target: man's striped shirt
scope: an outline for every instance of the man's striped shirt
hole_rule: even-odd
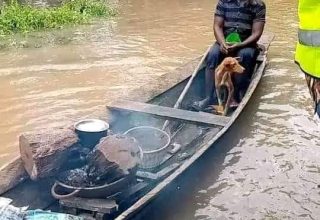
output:
[[[265,3],[261,0],[219,0],[215,12],[215,16],[219,16],[224,18],[224,35],[226,36],[233,32],[238,32],[240,35],[242,41],[249,37],[252,31],[252,26],[254,22],[265,22],[266,12],[266,8]]]

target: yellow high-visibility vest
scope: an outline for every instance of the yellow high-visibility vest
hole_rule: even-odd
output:
[[[299,41],[296,49],[295,60],[296,62],[304,72],[310,75],[315,77],[320,78],[320,0],[299,0],[299,35],[298,33]]]

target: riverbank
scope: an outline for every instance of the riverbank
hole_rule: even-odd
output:
[[[59,34],[62,29],[74,28],[74,27],[85,24],[89,24],[99,19],[108,20],[116,15],[116,9],[109,1],[103,0],[67,0],[55,6],[46,6],[40,7],[27,4],[21,4],[16,1],[13,1],[0,7],[0,49],[11,48],[9,47],[21,48],[40,47],[43,45],[54,42],[61,45],[69,42],[70,38],[67,33]]]
[[[62,28],[65,26],[72,25],[83,24],[87,23],[92,19],[98,17],[111,17],[116,14],[115,10],[105,0],[70,0],[64,1],[61,5],[53,7],[36,7],[25,4],[21,4],[14,0],[9,3],[1,6],[0,25],[0,35],[4,36],[19,33],[27,33],[44,30]]]

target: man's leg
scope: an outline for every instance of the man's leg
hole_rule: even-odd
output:
[[[241,62],[240,63],[245,69],[244,73],[242,74],[234,74],[234,78],[235,96],[236,100],[241,101],[242,97],[246,91],[250,83],[250,80],[253,73],[256,62],[257,52],[257,48],[249,47],[245,48],[241,48],[237,53],[237,56],[240,57]]]
[[[320,119],[320,79],[312,77],[312,76],[305,74],[305,76],[310,93],[315,105],[315,113]]]
[[[221,61],[224,57],[224,56],[225,55],[220,52],[220,45],[216,42],[211,48],[208,54],[206,61],[205,80],[205,98],[199,102],[195,102],[193,106],[195,108],[198,110],[202,110],[208,106],[213,100],[214,88],[214,72],[216,68]]]

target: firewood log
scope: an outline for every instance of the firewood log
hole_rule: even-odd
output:
[[[52,176],[58,173],[60,169],[68,160],[69,153],[77,146],[78,140],[77,134],[73,130],[68,128],[69,129],[51,129],[42,131],[38,133],[28,133],[22,134],[19,138],[19,144],[21,157],[25,168],[31,179],[34,180],[41,178]]]

